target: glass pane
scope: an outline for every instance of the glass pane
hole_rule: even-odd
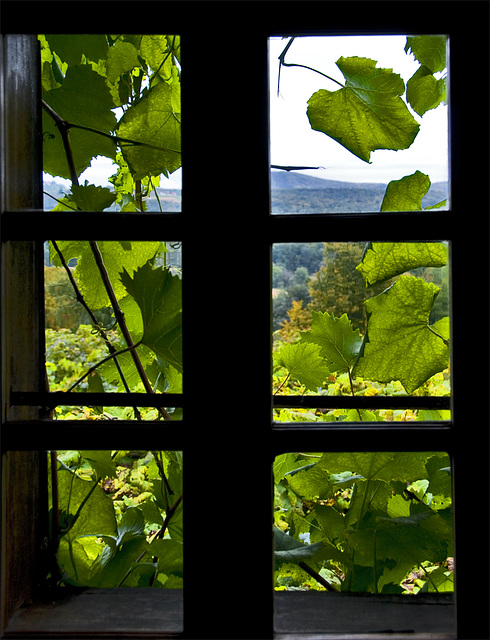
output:
[[[384,396],[397,397],[450,396],[450,318],[449,247],[448,242],[426,243],[403,243],[327,242],[323,243],[279,243],[273,245],[272,298],[273,304],[273,372],[272,389],[276,407],[286,395],[290,408],[274,409],[274,419],[281,422],[304,421],[308,422],[446,420],[450,418],[449,410],[413,410],[407,400],[407,409],[376,410],[376,399]],[[336,401],[331,409],[293,408],[290,396],[315,396]],[[372,408],[359,410],[342,408],[342,397],[373,398]]]
[[[180,35],[147,35],[57,34],[40,36],[43,96],[43,121],[44,208],[48,210],[120,211],[127,212],[155,211],[166,212],[181,211],[181,168]]]
[[[449,190],[448,170],[447,43],[447,36],[413,36],[350,36],[270,38],[270,134],[271,156],[271,213],[296,213],[365,212],[415,210],[431,207],[446,208]]]
[[[51,241],[45,244],[45,290],[46,368],[50,391],[128,392],[181,394],[182,390],[182,260],[181,242]],[[52,417],[59,419],[181,419],[183,410],[170,407],[162,410],[130,407],[78,407],[55,407]]]
[[[453,604],[454,564],[451,462],[446,452],[303,452],[277,455],[273,464],[274,481],[275,629],[280,632],[287,621],[290,625],[289,632],[296,631],[299,624],[303,624],[302,631],[333,632],[341,629],[345,633],[378,631],[390,627],[382,615],[363,619],[362,599],[355,606],[357,616],[345,615],[343,599],[328,597],[308,600],[321,611],[315,619],[306,614],[294,619],[294,596],[303,591],[369,594],[377,594],[369,603],[370,608],[378,603],[402,603],[406,597],[412,603],[444,604],[445,618],[439,631],[454,630],[455,621]],[[428,632],[423,616],[414,615],[414,608],[398,607],[394,630]],[[295,591],[284,601],[283,592]],[[437,616],[437,606],[431,609],[432,616]],[[284,609],[288,602],[290,611]],[[309,624],[317,625],[309,630]]]
[[[103,587],[153,587],[179,589],[183,588],[183,457],[181,451],[63,451],[50,451],[48,457],[49,511],[51,536],[48,543],[56,556],[47,579],[52,586]]]

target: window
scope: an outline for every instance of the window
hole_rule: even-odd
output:
[[[290,452],[401,451],[447,451],[453,461],[457,576],[458,637],[488,638],[487,616],[474,602],[488,595],[487,574],[486,521],[480,514],[488,472],[488,368],[475,364],[475,353],[487,354],[487,320],[481,303],[487,292],[487,192],[488,163],[473,135],[478,121],[478,141],[488,134],[480,114],[489,110],[485,95],[468,101],[468,88],[481,87],[481,77],[486,75],[488,7],[483,3],[453,3],[415,8],[413,3],[322,3],[253,3],[185,3],[139,3],[136,17],[147,22],[166,21],[165,31],[179,33],[186,44],[183,108],[183,224],[146,214],[137,218],[120,215],[115,229],[113,214],[98,215],[97,239],[113,241],[167,239],[181,240],[187,257],[184,302],[192,311],[184,320],[186,377],[184,419],[178,424],[159,426],[110,421],[80,425],[41,422],[30,407],[2,422],[4,511],[22,523],[22,539],[7,540],[2,549],[2,572],[12,571],[13,588],[2,592],[4,613],[35,614],[37,621],[47,616],[32,601],[39,536],[43,523],[32,488],[42,497],[45,489],[37,482],[40,451],[57,447],[76,449],[91,442],[108,451],[117,437],[128,448],[139,448],[142,438],[150,448],[183,450],[186,463],[186,530],[184,635],[190,638],[270,638],[273,634],[271,469],[275,456]],[[315,427],[271,427],[270,255],[273,243],[393,241],[403,234],[403,241],[450,240],[455,280],[452,291],[454,330],[453,412],[450,425],[402,425],[380,435],[372,426],[340,427],[326,436]],[[324,29],[344,33],[446,33],[451,37],[451,86],[451,210],[424,214],[420,214],[361,215],[345,228],[336,214],[328,217],[269,216],[268,100],[267,37],[283,34],[313,34]],[[7,165],[9,193],[25,196],[39,188],[35,211],[12,215],[14,203],[3,192],[2,235],[5,266],[14,240],[31,252],[30,242],[55,237],[71,239],[77,214],[40,212],[42,201],[35,167],[19,162]],[[139,608],[128,591],[100,593],[92,638],[116,632],[123,637],[148,637],[161,629],[162,593],[138,595]],[[19,12],[19,3],[2,3],[2,28],[5,33],[48,33],[53,14],[38,10]],[[23,283],[24,292],[18,294],[29,316],[19,313],[15,322],[24,339],[11,344],[31,353],[37,338],[37,308],[26,304],[41,272],[35,269],[27,279],[21,270],[14,281]],[[87,606],[78,598],[59,604],[57,632],[63,634],[75,608],[86,618]],[[24,86],[18,76],[1,98],[9,113],[25,114],[19,104]],[[77,4],[77,31],[89,33],[95,15]],[[2,324],[6,328],[5,310],[15,312],[15,290],[4,286]],[[32,57],[17,50],[12,58],[23,70],[31,68]],[[99,6],[97,32],[111,32],[115,26],[107,24]],[[16,390],[42,390],[39,376]],[[10,382],[3,377],[3,400],[9,400]],[[133,20],[135,15],[118,17],[111,11],[111,21]],[[478,348],[468,348],[468,335],[478,338]],[[4,137],[2,148],[15,161]],[[120,612],[130,609],[132,614],[121,621]],[[25,169],[25,184],[20,184],[20,168]],[[7,629],[5,637],[23,636]],[[384,602],[376,617],[387,614]],[[93,613],[95,599],[86,592]],[[469,371],[478,377],[468,385]],[[36,131],[30,125],[15,131]],[[473,65],[465,63],[471,50]],[[281,631],[276,637],[295,637]],[[466,280],[458,287],[461,272]],[[464,22],[471,16],[471,30]]]

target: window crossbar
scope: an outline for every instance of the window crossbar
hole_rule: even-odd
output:
[[[140,393],[109,393],[59,392],[11,392],[10,403],[17,406],[38,406],[52,409],[58,406],[131,406],[160,408],[165,407],[184,407],[183,394],[157,393],[152,394]]]
[[[416,409],[449,410],[451,406],[451,398],[446,396],[372,396],[368,397],[336,396],[297,396],[275,395],[273,399],[273,408],[299,408],[322,409],[367,409],[371,410],[380,409]]]

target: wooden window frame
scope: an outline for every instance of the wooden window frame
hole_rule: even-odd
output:
[[[4,39],[0,69],[1,130],[2,352],[2,638],[29,637],[13,620],[31,620],[31,637],[49,637],[57,633],[76,638],[116,637],[141,638],[168,637],[157,614],[150,622],[137,612],[162,610],[162,590],[130,591],[135,600],[124,629],[115,629],[110,610],[127,608],[126,593],[98,591],[95,599],[86,592],[53,606],[41,600],[36,569],[42,561],[42,543],[46,524],[44,451],[51,448],[111,448],[113,441],[122,447],[183,449],[186,462],[186,526],[184,638],[273,638],[272,541],[269,535],[272,490],[271,463],[277,453],[299,450],[345,450],[355,434],[355,450],[445,450],[450,453],[454,472],[457,638],[489,637],[487,610],[475,602],[488,602],[488,549],[475,547],[474,520],[467,519],[468,477],[474,487],[488,487],[488,399],[468,388],[467,372],[475,369],[475,351],[467,345],[467,333],[481,330],[478,353],[489,353],[485,313],[476,330],[468,306],[467,284],[452,283],[453,361],[452,419],[449,425],[424,423],[387,429],[379,424],[328,429],[272,425],[271,385],[270,290],[271,244],[281,241],[432,240],[451,240],[453,273],[462,273],[469,264],[478,278],[478,297],[488,293],[488,191],[488,156],[479,157],[478,166],[464,159],[476,156],[471,120],[488,112],[488,96],[482,94],[476,116],[466,92],[488,75],[488,3],[466,2],[438,3],[250,2],[184,2],[140,3],[148,10],[165,12],[165,31],[183,36],[183,214],[173,217],[150,214],[118,217],[118,230],[111,229],[115,214],[86,214],[84,218],[100,239],[152,239],[157,236],[182,240],[185,269],[184,308],[185,413],[182,423],[154,426],[132,422],[100,425],[44,421],[36,406],[9,406],[12,390],[43,394],[43,368],[31,366],[30,354],[42,341],[42,319],[31,300],[39,300],[42,289],[39,244],[45,237],[79,238],[77,215],[43,213],[39,179],[40,147],[35,83],[28,81],[18,52],[16,74],[9,75],[8,39]],[[446,213],[370,215],[345,216],[270,216],[269,193],[267,36],[343,33],[448,33],[451,43],[451,210]],[[4,34],[49,32],[52,15],[43,5],[29,4],[30,14],[19,10],[25,3],[2,2],[2,27]],[[104,616],[92,630],[66,624],[70,606],[95,607]],[[77,33],[93,31],[90,13],[77,6]],[[205,66],[203,36],[217,52],[219,68]],[[207,244],[216,243],[219,231],[219,264],[207,264]],[[116,24],[98,24],[97,32],[127,32],[127,23]],[[209,175],[219,170],[220,186],[209,200]],[[228,364],[240,364],[240,380],[222,375]],[[488,540],[488,522],[478,519],[478,541]],[[228,144],[240,149],[240,159],[225,161]],[[488,389],[488,365],[478,378],[480,389]],[[292,599],[291,611],[301,619],[303,604]],[[479,139],[488,140],[488,125],[479,122]],[[474,221],[469,243],[462,232]],[[480,66],[467,63],[468,51]],[[467,184],[477,185],[468,193],[463,190]],[[253,393],[244,390],[253,379]],[[310,637],[326,638],[319,630]]]

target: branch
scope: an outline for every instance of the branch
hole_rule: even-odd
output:
[[[162,527],[159,531],[155,536],[155,539],[164,537],[165,533],[170,521],[178,507],[183,499],[183,492],[177,499],[172,507],[166,512],[166,516]]]
[[[78,178],[71,145],[69,138],[69,131],[70,125],[65,121],[42,99],[42,106],[53,119],[60,132],[62,139],[68,164],[70,173],[71,180],[73,185],[79,186]]]
[[[341,87],[344,88],[342,84],[333,78],[311,67],[305,65],[293,63],[285,63],[285,57],[287,53],[295,38],[296,37],[291,37],[288,43],[278,58],[280,63],[279,67],[278,78],[278,95],[279,91],[280,76],[281,66],[294,67],[298,67],[310,70],[332,81],[337,84]]]
[[[65,260],[63,255],[56,242],[53,239],[51,242],[58,255],[71,283],[75,293],[77,301],[82,305],[89,315],[94,325],[104,341],[110,354],[114,356],[114,362],[126,392],[130,394],[130,389],[116,356],[117,350],[110,341],[105,331],[94,315],[81,293],[70,269]],[[141,421],[141,415],[137,407],[133,407],[137,419]]]
[[[302,561],[298,563],[301,568],[329,591],[332,592],[337,592],[337,590],[334,586],[308,565]]]
[[[70,392],[77,386],[87,377],[93,373],[98,367],[104,364],[104,363],[117,356],[135,349],[141,344],[141,341],[138,342],[107,356],[91,367],[66,391]]]
[[[434,330],[431,326],[427,325],[427,327],[431,332],[442,340],[447,347],[451,346],[450,345],[450,340],[445,338]]]
[[[134,146],[144,146],[152,149],[180,154],[182,152],[178,150],[151,144],[146,142],[138,141],[110,134],[91,127],[86,126],[69,122],[63,119],[42,99],[42,106],[55,122],[62,136],[68,159],[68,154],[65,140],[68,136],[68,132],[70,128],[75,128],[98,134],[111,140],[116,144],[124,143]],[[74,184],[78,185],[78,177],[75,182],[71,173]],[[70,147],[70,154],[71,152],[71,145]],[[71,172],[71,165],[70,167],[70,174]]]
[[[119,305],[101,254],[96,241],[88,241],[94,255],[95,261],[99,270],[115,316],[127,345],[131,352],[132,357],[137,370],[146,392],[150,394],[154,393],[138,354],[134,348],[135,346],[125,320],[124,314]],[[167,420],[172,420],[165,408],[158,409]]]
[[[312,169],[316,170],[321,169],[325,169],[325,167],[319,166],[320,167],[302,166],[289,166],[275,165],[271,165],[271,169],[276,169],[283,170],[288,172],[291,171],[308,170]]]

